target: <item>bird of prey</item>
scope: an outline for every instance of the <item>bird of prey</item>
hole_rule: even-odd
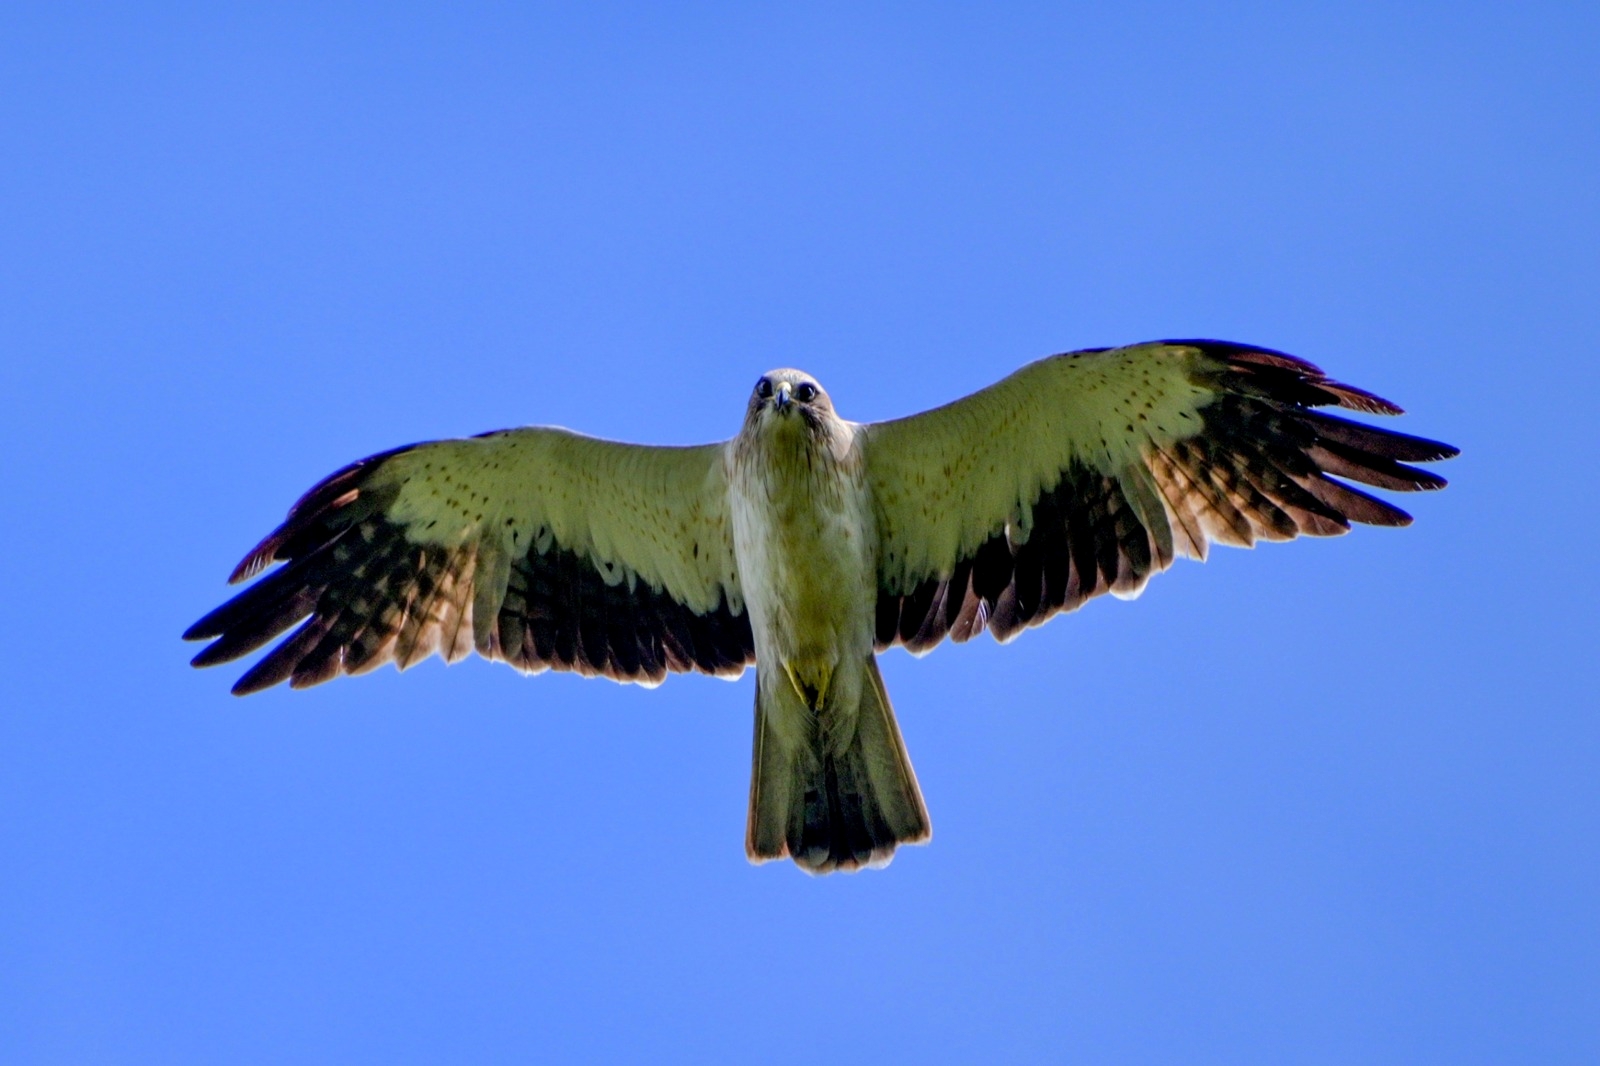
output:
[[[452,662],[474,650],[531,674],[554,668],[654,686],[670,672],[698,671],[729,678],[757,666],[754,747],[745,850],[754,863],[786,856],[813,873],[887,864],[897,846],[929,840],[931,823],[874,656],[897,643],[916,654],[988,631],[1000,642],[1105,592],[1128,599],[1179,555],[1204,560],[1208,546],[1346,533],[1352,523],[1406,526],[1409,515],[1346,482],[1402,491],[1442,488],[1443,479],[1407,464],[1450,458],[1457,449],[1314,410],[1328,405],[1370,414],[1400,413],[1389,401],[1329,379],[1314,365],[1266,347],[1188,339],[1079,351],[1045,358],[966,398],[908,418],[865,425],[843,420],[816,379],[795,369],[774,370],[756,381],[739,434],[728,442],[684,448],[610,442],[555,428],[521,428],[402,447],[350,464],[314,486],[231,574],[235,583],[282,564],[188,629],[185,639],[212,639],[193,664],[230,662],[292,631],[242,676],[232,691],[249,694],[285,681],[298,688],[394,662],[401,670],[436,652]]]

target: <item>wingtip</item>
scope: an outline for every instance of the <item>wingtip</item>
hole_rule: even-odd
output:
[[[294,659],[283,654],[291,642],[287,642],[257,662],[238,679],[229,691],[236,696],[245,696],[273,687],[287,680],[292,676]]]
[[[281,528],[264,539],[241,560],[231,572],[227,580],[230,585],[238,584],[260,573],[273,559],[282,539]]]
[[[1325,379],[1314,382],[1317,387],[1337,398],[1338,406],[1348,410],[1354,410],[1362,413],[1385,416],[1397,416],[1406,413],[1401,406],[1366,390]]]
[[[1275,349],[1237,342],[1203,338],[1165,340],[1159,343],[1168,345],[1195,348],[1210,356],[1227,362],[1269,367],[1317,377],[1324,377],[1324,371],[1317,365],[1303,358]]]
[[[258,670],[252,669],[238,679],[230,688],[230,692],[233,696],[240,697],[247,696],[274,686],[278,683],[280,679],[274,678],[265,678],[258,675]]]

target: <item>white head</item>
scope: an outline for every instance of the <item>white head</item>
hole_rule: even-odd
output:
[[[764,434],[783,431],[785,427],[792,427],[796,432],[802,429],[810,436],[829,435],[838,421],[829,396],[811,375],[797,369],[777,369],[764,374],[755,385],[750,399],[745,421],[746,431],[758,431]]]

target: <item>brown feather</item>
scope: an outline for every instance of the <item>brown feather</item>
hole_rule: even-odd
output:
[[[287,681],[298,688],[394,662],[403,669],[436,651],[452,662],[476,649],[525,670],[568,669],[626,680],[660,681],[668,671],[737,672],[754,659],[749,619],[722,603],[703,615],[624,570],[597,567],[591,560],[543,537],[547,552],[531,546],[519,559],[504,558],[499,548],[472,538],[454,548],[420,545],[386,515],[399,490],[372,488],[370,480],[385,460],[408,449],[397,449],[347,466],[317,485],[298,500],[283,523],[250,552],[232,574],[235,580],[247,579],[274,562],[282,564],[190,627],[184,638],[212,640],[193,660],[200,666],[235,660],[293,631],[242,677],[234,690],[242,695]]]
[[[961,642],[985,628],[1000,640],[1109,591],[1131,595],[1180,553],[1204,560],[1210,542],[1249,547],[1257,540],[1342,534],[1355,522],[1392,526],[1410,522],[1405,512],[1328,476],[1399,491],[1439,488],[1445,479],[1403,464],[1453,457],[1456,448],[1313,411],[1312,407],[1335,406],[1372,414],[1399,414],[1401,408],[1372,393],[1331,380],[1317,366],[1283,352],[1215,341],[1167,341],[1199,353],[1194,380],[1212,391],[1194,431],[1162,446],[1152,441],[1143,450],[1143,463],[1131,471],[1101,470],[1069,455],[1053,485],[1048,480],[1016,525],[1030,532],[1016,540],[1003,527],[956,560],[948,575],[927,574],[904,590],[882,588],[878,594],[876,634],[879,649],[899,641],[915,651],[927,650],[947,634]]]

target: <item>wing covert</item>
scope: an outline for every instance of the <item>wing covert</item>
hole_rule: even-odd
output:
[[[352,464],[323,480],[294,505],[285,521],[242,561],[229,580],[243,581],[275,562],[281,564],[191,627],[184,638],[213,640],[193,661],[200,667],[237,659],[294,630],[241,678],[233,690],[243,695],[287,680],[297,688],[394,662],[402,669],[436,652],[453,662],[472,650],[530,672],[554,668],[650,684],[677,670],[736,676],[752,660],[754,648],[733,558],[721,444],[686,448],[647,447],[600,440],[556,429],[528,428],[398,448]]]
[[[1002,640],[1105,592],[1129,598],[1179,554],[1203,560],[1210,542],[1250,547],[1256,540],[1343,534],[1352,524],[1405,525],[1410,516],[1338,479],[1399,491],[1441,488],[1445,480],[1406,463],[1448,458],[1455,448],[1313,411],[1329,405],[1370,413],[1397,414],[1400,408],[1369,393],[1330,380],[1311,363],[1271,350],[1217,341],[1171,341],[1069,353],[1033,363],[995,385],[939,409],[861,428],[878,524],[880,556],[876,633],[879,648],[898,643],[922,652],[946,637],[964,641],[986,629]]]

